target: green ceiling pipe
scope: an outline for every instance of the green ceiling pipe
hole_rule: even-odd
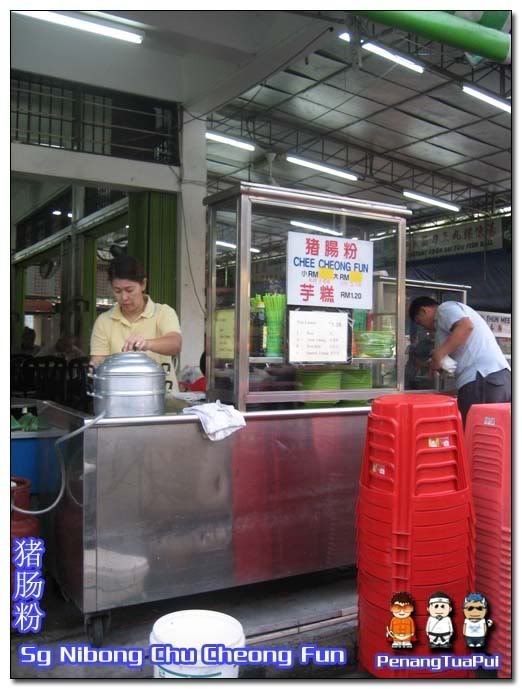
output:
[[[351,14],[360,15],[382,24],[414,33],[486,58],[502,63],[511,63],[511,35],[453,15],[444,11],[402,11],[373,10],[369,11],[350,11]]]

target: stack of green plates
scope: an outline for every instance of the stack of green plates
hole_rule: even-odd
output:
[[[354,368],[352,369],[346,369],[342,370],[341,383],[341,389],[349,389],[372,388],[372,376],[370,368]]]
[[[319,371],[315,370],[298,369],[297,374],[297,381],[301,390],[338,390],[341,386],[341,382],[342,370],[327,370]],[[322,401],[314,401],[306,402],[305,407],[311,408],[326,407],[335,405],[338,400],[326,400]]]
[[[361,331],[359,332],[354,332],[354,337],[356,345],[357,357],[383,358],[388,358],[394,356],[395,336],[395,331]]]
[[[367,316],[368,312],[366,310],[358,309],[353,309],[353,331],[362,331],[366,330],[367,324]]]
[[[341,389],[366,389],[372,387],[372,374],[370,369],[366,368],[351,368],[349,369],[343,369],[341,379]],[[367,400],[342,400],[338,406],[347,407],[369,406]]]

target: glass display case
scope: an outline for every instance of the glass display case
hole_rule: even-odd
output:
[[[440,303],[447,301],[457,301],[461,303],[467,303],[467,294],[471,287],[467,285],[421,281],[412,279],[405,279],[405,292],[406,310],[404,324],[404,356],[405,360],[404,377],[404,390],[429,390],[442,391],[448,393],[456,392],[455,380],[454,375],[444,372],[433,372],[430,368],[430,360],[432,351],[434,347],[434,333],[429,332],[409,319],[408,312],[408,306],[413,299],[422,296],[428,296]],[[396,288],[396,282],[395,278],[382,274],[377,276],[375,289],[376,297],[376,320],[387,318],[394,301]]]
[[[326,194],[244,183],[205,199],[209,209],[209,244],[206,345],[209,399],[233,403],[240,411],[365,405],[375,396],[403,389],[406,345],[405,246],[407,208]],[[387,250],[375,250],[380,243]]]

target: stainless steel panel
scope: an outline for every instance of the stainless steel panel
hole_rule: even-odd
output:
[[[368,415],[364,413],[348,415],[334,414],[291,417],[270,417],[260,414],[247,419],[247,427],[235,436],[232,460],[233,491],[234,580],[237,585],[349,565],[355,562],[355,507],[358,491],[358,483]]]
[[[96,589],[98,610],[224,587],[233,584],[232,570],[230,450],[232,438],[214,443],[202,435],[199,422],[195,420],[186,424],[151,427],[145,423],[121,428],[100,428],[97,459],[97,490]]]
[[[60,586],[81,610],[84,606],[83,552],[84,548],[83,523],[83,495],[84,453],[83,449],[84,435],[79,435],[60,445],[65,468],[66,491],[57,507],[41,518],[42,532],[45,539],[46,551],[45,558],[46,566]],[[84,425],[87,416],[77,411],[48,402],[42,402],[38,409],[38,416],[61,430],[60,435],[64,435]],[[60,487],[60,475],[58,467],[58,456],[54,449],[48,452],[43,460],[40,473],[42,490],[40,496],[41,508],[50,505],[56,497]]]
[[[168,416],[101,420],[83,434],[66,443],[67,490],[58,508],[54,509],[49,544],[57,554],[55,572],[62,587],[84,614],[108,609],[352,564],[355,558],[354,519],[359,473],[369,408],[248,412],[246,427],[222,441],[212,442],[204,435],[197,416]],[[62,410],[60,426],[77,426],[82,419]],[[56,422],[60,409],[56,406],[53,413]]]
[[[98,465],[97,454],[99,435],[99,430],[96,426],[87,430],[83,436],[84,440],[83,448],[84,452],[83,477],[83,518],[82,525],[83,529],[82,536],[83,551],[82,556],[82,571],[83,601],[81,608],[84,612],[92,612],[97,610],[96,575],[97,514],[97,469]]]

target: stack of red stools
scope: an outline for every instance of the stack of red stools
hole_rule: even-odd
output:
[[[501,667],[497,673],[500,678],[511,678],[511,403],[476,405],[472,406],[467,416],[466,429],[466,445],[472,481],[472,489],[476,520],[476,589],[488,600],[488,617],[495,621],[487,637],[487,652],[501,654]]]
[[[452,621],[454,630],[452,649],[444,652],[466,655],[467,651],[462,633],[463,623],[462,605],[465,595],[474,589],[474,517],[469,474],[465,457],[463,428],[455,399],[443,395],[411,393],[385,396],[374,400],[369,418],[360,481],[360,491],[357,509],[357,549],[359,628],[359,663],[369,672],[379,677],[455,678],[471,676],[467,670],[450,670],[441,672],[375,668],[376,654],[424,656],[441,652],[430,650],[426,631],[428,598],[438,591],[446,592],[453,604]],[[392,595],[403,591],[410,593],[415,603],[414,619],[417,639],[411,650],[393,650],[385,636],[392,617],[390,606]]]

